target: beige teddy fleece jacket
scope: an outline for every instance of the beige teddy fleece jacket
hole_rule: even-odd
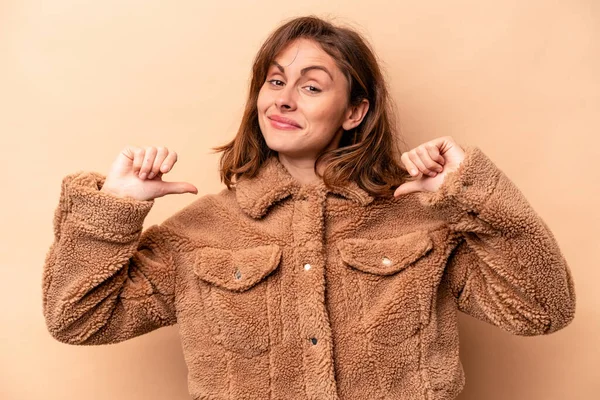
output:
[[[353,183],[330,190],[322,183],[300,186],[275,157],[266,162],[256,178],[239,182],[235,188],[199,198],[162,223],[143,230],[143,221],[154,202],[115,197],[99,191],[106,177],[94,172],[80,172],[65,176],[54,220],[54,241],[47,254],[43,275],[43,311],[49,333],[60,342],[81,345],[115,344],[177,322],[188,369],[188,386],[192,399],[280,399],[291,400],[454,399],[466,383],[459,355],[457,309],[516,335],[542,335],[557,331],[573,321],[575,310],[575,293],[571,273],[551,231],[512,182],[478,147],[468,146],[459,169],[448,174],[438,192],[417,192],[390,199],[375,199]]]

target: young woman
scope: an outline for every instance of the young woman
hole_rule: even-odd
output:
[[[454,399],[466,383],[459,357],[457,309],[516,335],[546,335],[567,326],[574,317],[575,295],[571,274],[552,233],[515,186],[477,146],[460,147],[450,136],[439,137],[406,152],[398,152],[386,85],[372,51],[358,33],[313,17],[302,17],[282,25],[267,39],[256,56],[246,109],[236,138],[221,148],[221,176],[227,187],[217,194],[203,196],[162,223],[142,231],[143,222],[156,197],[198,190],[187,182],[166,182],[161,179],[177,161],[176,153],[163,147],[125,147],[106,176],[90,171],[65,176],[55,218],[55,240],[48,253],[43,274],[44,313],[51,336],[66,344],[95,345],[120,342],[178,322],[189,375],[189,390],[193,399]]]

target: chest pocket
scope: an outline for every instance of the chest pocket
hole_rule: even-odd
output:
[[[382,239],[346,238],[337,243],[342,263],[346,266],[346,282],[358,296],[358,308],[362,310],[362,324],[372,342],[387,346],[398,345],[414,335],[429,320],[430,284],[426,277],[430,270],[427,260],[432,253],[433,241],[428,232],[424,230],[418,230],[400,236]]]
[[[278,304],[279,290],[269,290],[269,275],[279,267],[282,252],[279,246],[273,244],[250,248],[233,250],[207,247],[198,250],[193,268],[195,273],[204,284],[207,317],[214,325],[213,329],[215,340],[229,350],[251,357],[265,352],[270,346],[269,318],[275,318],[268,313],[280,312],[277,307],[269,307],[269,303]]]

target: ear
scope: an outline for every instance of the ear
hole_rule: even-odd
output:
[[[360,124],[365,116],[369,108],[369,103],[367,99],[362,99],[360,103],[354,106],[350,106],[346,112],[345,119],[342,124],[343,130],[350,130],[354,128]]]

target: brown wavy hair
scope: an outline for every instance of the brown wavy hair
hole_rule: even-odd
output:
[[[264,162],[276,152],[268,148],[259,126],[257,104],[259,92],[265,81],[269,66],[279,52],[288,44],[298,38],[312,39],[320,45],[322,49],[332,57],[349,82],[349,105],[356,105],[366,98],[369,103],[369,108],[361,123],[353,129],[343,132],[338,148],[322,152],[315,163],[315,172],[330,187],[352,180],[374,197],[391,197],[397,186],[411,177],[399,160],[401,153],[398,143],[401,139],[395,135],[395,118],[386,83],[374,53],[365,39],[353,29],[336,26],[316,16],[297,17],[277,28],[265,41],[256,56],[253,65],[249,93],[241,123],[235,138],[227,144],[213,148],[217,152],[223,152],[220,161],[220,179],[229,188],[241,179],[254,177]],[[316,165],[323,160],[327,161],[322,176],[317,173]]]

